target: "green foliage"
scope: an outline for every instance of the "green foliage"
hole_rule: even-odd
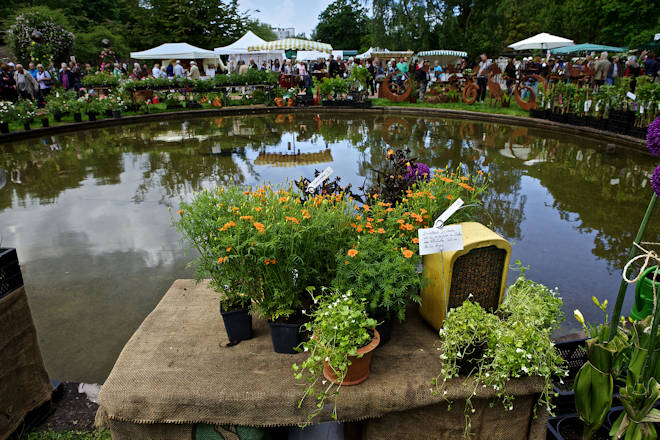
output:
[[[365,299],[349,291],[323,289],[319,295],[314,295],[314,290],[310,289],[315,308],[311,314],[311,321],[304,325],[304,329],[313,335],[308,341],[301,343],[302,350],[310,356],[300,364],[293,364],[294,375],[296,379],[302,379],[306,369],[305,378],[308,384],[298,404],[299,409],[307,397],[314,397],[316,388],[320,388],[316,395],[317,402],[314,411],[308,415],[308,423],[323,410],[326,399],[332,396],[334,404],[332,415],[335,420],[337,419],[336,399],[351,362],[350,357],[363,357],[357,354],[358,349],[368,344],[374,338],[369,331],[376,327],[377,321],[366,316]],[[337,383],[323,379],[324,364],[328,365],[337,378]]]
[[[2,101],[4,102],[0,102],[0,123],[7,123],[14,122],[17,118],[17,111],[14,104],[11,102],[6,102]]]
[[[111,47],[118,59],[125,59],[129,57],[130,50],[123,36],[125,31],[124,27],[117,24],[112,23],[105,25],[98,25],[94,26],[87,31],[77,31],[73,51],[77,61],[94,65],[99,65],[101,60],[99,55],[102,48],[101,40],[106,39],[111,40]]]
[[[334,0],[319,16],[317,26],[312,35],[312,39],[331,44],[334,48],[356,49],[360,48],[362,40],[368,33],[368,19],[367,12],[359,0]]]
[[[82,78],[82,85],[87,88],[92,87],[96,87],[100,86],[107,87],[114,87],[119,84],[119,80],[116,76],[111,73],[107,72],[98,72],[98,73],[86,76]]]
[[[263,23],[258,20],[249,20],[247,25],[247,29],[251,31],[255,34],[261,38],[266,41],[272,41],[277,40],[277,35],[269,24]]]
[[[550,399],[553,392],[552,379],[566,375],[562,367],[563,361],[551,339],[551,334],[558,326],[562,319],[561,308],[562,302],[557,293],[540,284],[527,280],[523,274],[510,288],[501,307],[503,318],[487,312],[479,305],[468,300],[457,308],[450,310],[440,332],[442,366],[439,376],[433,380],[436,394],[444,395],[443,384],[446,380],[457,377],[462,367],[468,371],[468,377],[475,381],[465,380],[464,385],[476,394],[482,387],[492,388],[506,410],[512,410],[514,396],[506,392],[506,384],[512,379],[527,376],[540,376],[546,385],[538,400],[551,412],[553,406]],[[466,437],[469,432],[469,418],[475,411],[469,397],[464,408],[466,419]]]
[[[98,431],[43,431],[30,433],[24,438],[27,440],[111,440],[111,433],[106,429],[104,428]]]
[[[322,97],[331,97],[336,94],[337,95],[345,95],[348,91],[348,81],[342,78],[337,77],[333,78],[324,77],[322,81],[318,81],[316,77],[314,79],[315,86],[318,87],[320,93]]]
[[[35,104],[30,100],[19,100],[15,105],[15,110],[16,120],[26,124],[28,122],[36,117],[36,112],[37,108]]]

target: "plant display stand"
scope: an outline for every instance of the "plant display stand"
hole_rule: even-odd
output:
[[[226,425],[246,427],[293,426],[306,422],[315,400],[307,399],[300,410],[297,405],[304,382],[294,380],[291,364],[304,359],[307,354],[278,354],[273,352],[267,322],[253,318],[253,338],[230,347],[217,306],[220,294],[192,280],[177,280],[125,346],[99,395],[100,406],[96,422],[111,429],[113,440],[166,439],[183,439],[196,440],[202,427]],[[339,422],[364,421],[358,424],[362,439],[402,438],[460,438],[464,425],[463,405],[469,392],[458,379],[447,382],[439,396],[431,393],[431,379],[437,375],[439,366],[436,349],[437,333],[423,322],[415,308],[411,308],[406,323],[397,326],[389,343],[374,352],[369,379],[360,385],[343,389],[337,400]],[[527,377],[510,382],[510,390],[516,395],[513,411],[505,411],[500,403],[489,409],[488,404],[493,398],[493,390],[479,389],[472,401],[477,411],[472,417],[472,430],[479,439],[544,439],[547,419],[540,407],[536,420],[532,415],[537,395],[542,389],[541,379]],[[315,422],[330,421],[332,408],[328,405]],[[405,427],[405,436],[389,435],[396,424],[398,432]],[[449,412],[441,395],[455,403]]]

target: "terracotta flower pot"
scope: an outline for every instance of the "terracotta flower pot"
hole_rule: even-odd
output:
[[[357,355],[364,355],[360,358],[350,356],[351,365],[348,368],[344,379],[341,385],[344,386],[356,385],[365,381],[368,377],[370,373],[370,364],[373,351],[378,345],[380,341],[380,336],[377,330],[374,329],[374,336],[371,342],[357,350]],[[337,377],[331,367],[324,361],[323,373],[325,378],[337,384]]]
[[[279,107],[283,107],[285,103],[284,104],[284,99],[280,97],[276,97],[275,99],[274,97],[274,101],[278,108]]]
[[[295,103],[294,99],[290,98],[287,101],[287,105],[288,107],[292,107],[296,104]]]

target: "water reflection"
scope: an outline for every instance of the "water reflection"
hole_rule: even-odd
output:
[[[387,148],[408,146],[419,160],[435,167],[462,166],[465,171],[491,173],[494,182],[485,197],[484,220],[515,244],[512,257],[532,266],[530,276],[562,291],[569,316],[574,307],[581,307],[589,319],[600,318],[589,304],[591,295],[613,299],[629,246],[649,195],[649,176],[655,164],[650,157],[581,137],[565,136],[553,131],[446,119],[379,116],[359,118],[322,115],[281,114],[264,116],[206,118],[123,126],[72,133],[0,146],[0,232],[3,246],[17,246],[47,366],[54,379],[103,381],[125,341],[157,302],[173,279],[193,276],[177,234],[170,224],[169,208],[177,209],[179,198],[189,198],[194,191],[219,184],[252,185],[263,181],[279,182],[313,174],[314,170],[331,166],[344,183],[357,187],[372,178],[372,169],[383,165]],[[578,327],[570,317],[562,331],[569,332]],[[646,239],[654,240],[660,229],[653,225]]]

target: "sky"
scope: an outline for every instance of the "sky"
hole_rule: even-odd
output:
[[[308,38],[317,24],[319,14],[330,4],[332,0],[239,0],[239,5],[242,11],[248,9],[252,10],[250,15],[255,18],[274,27],[294,27],[297,35],[304,31]],[[258,9],[261,12],[253,12]]]

